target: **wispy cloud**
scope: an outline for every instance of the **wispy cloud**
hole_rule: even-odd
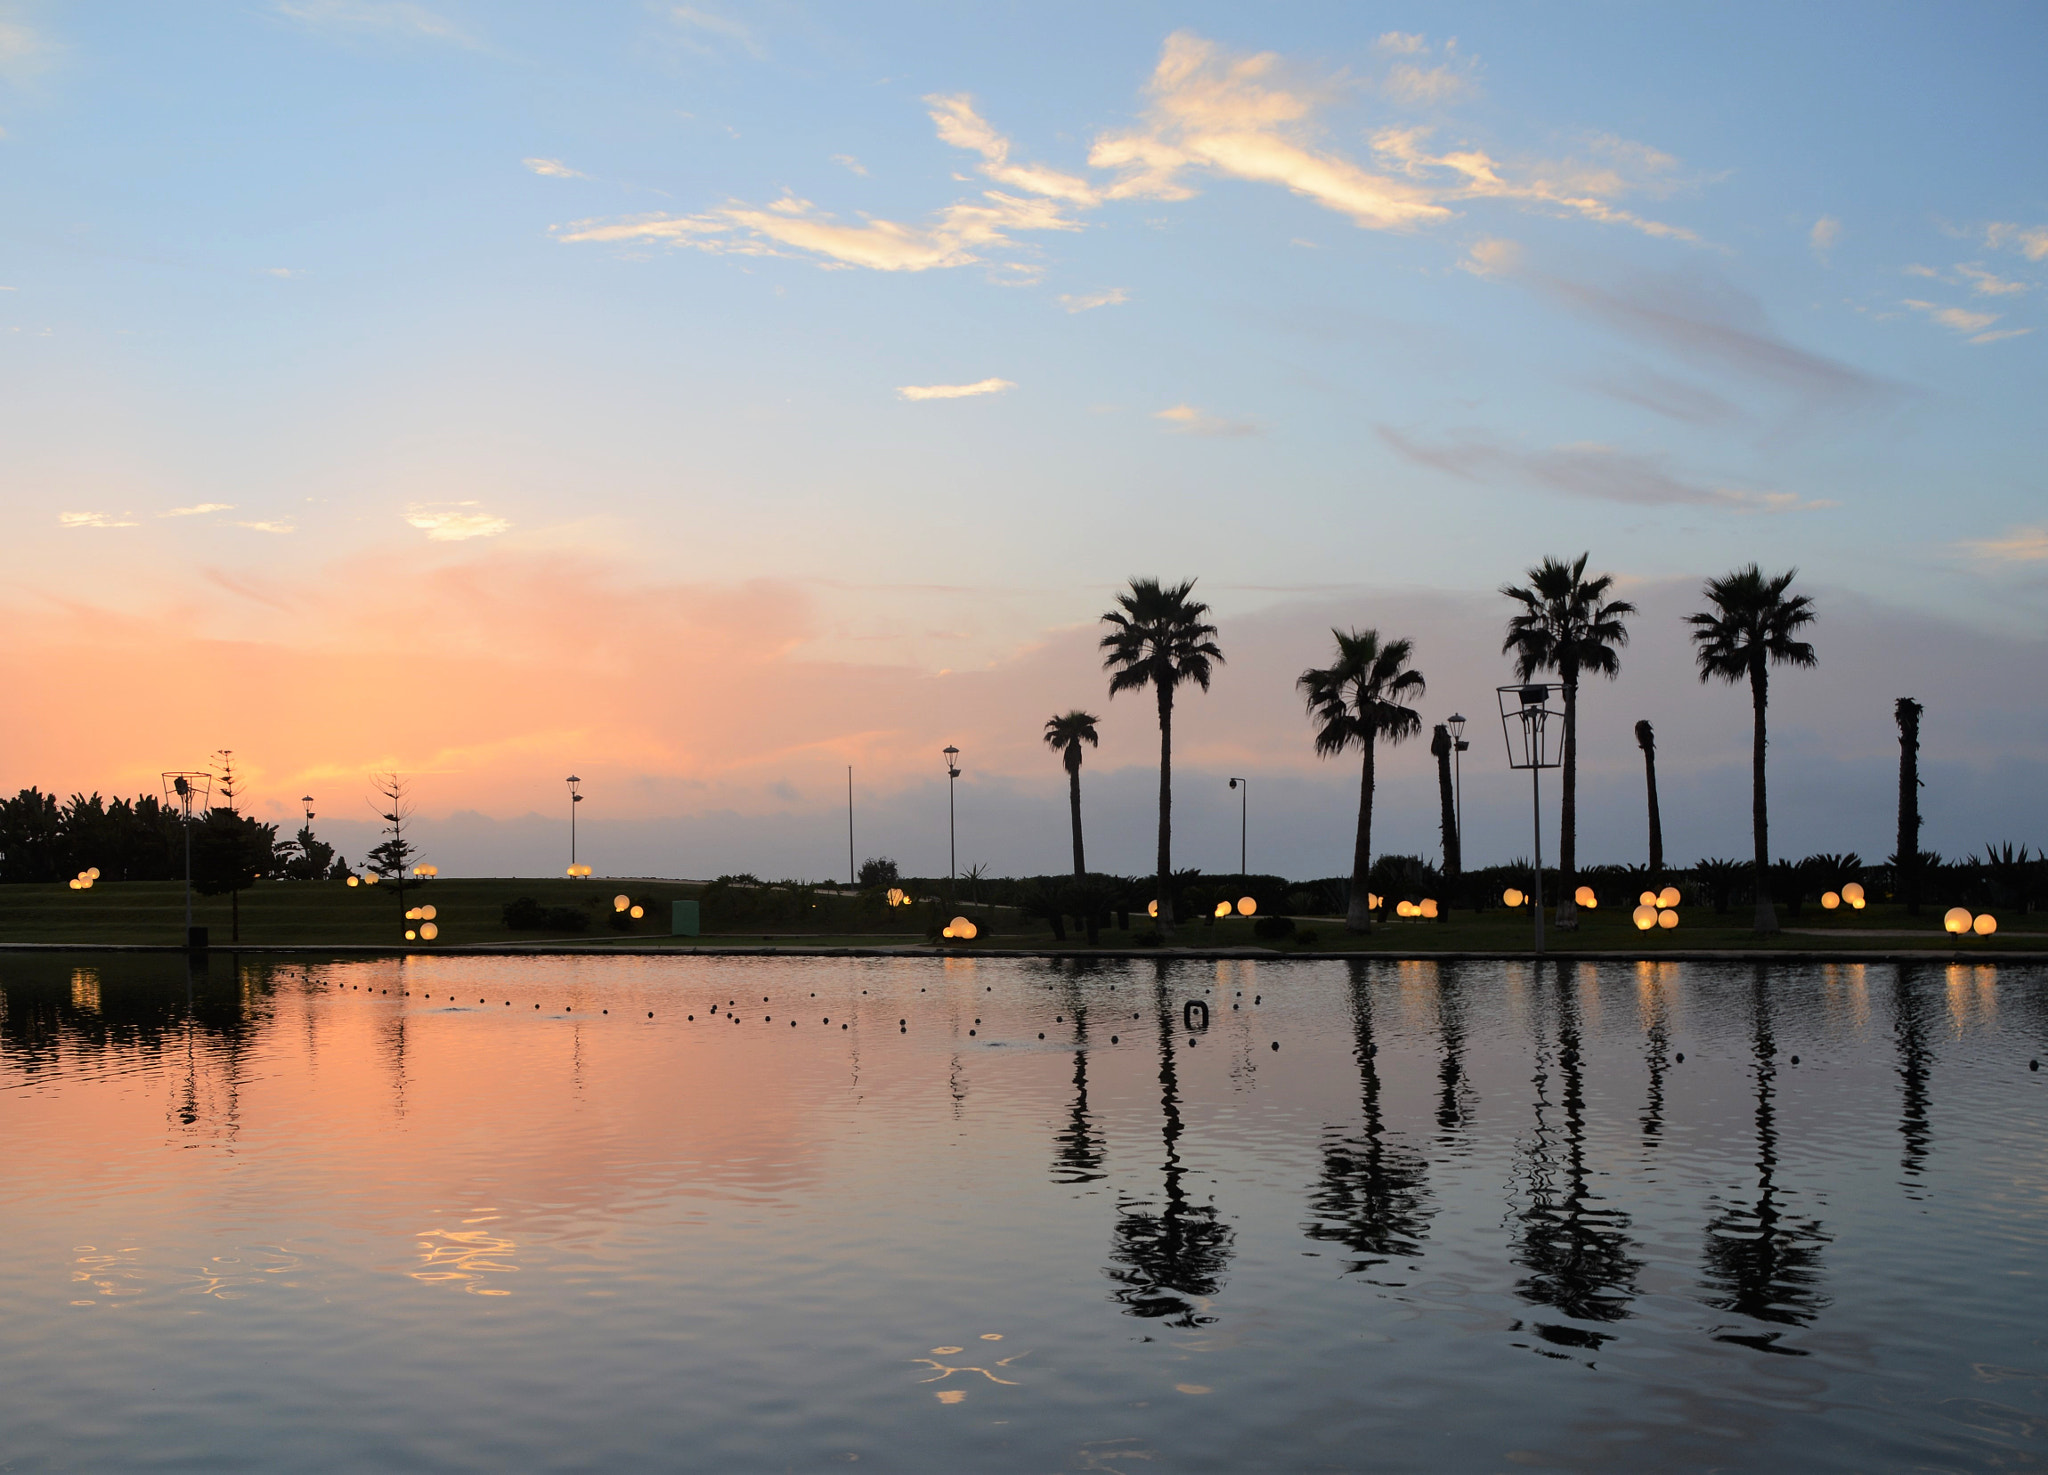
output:
[[[429,541],[450,542],[497,536],[509,530],[512,524],[504,518],[482,512],[466,511],[479,505],[475,500],[451,504],[411,504],[403,516],[408,525],[426,532]]]
[[[61,512],[58,517],[59,525],[66,528],[127,528],[141,525],[127,514],[116,514],[97,511]]]
[[[253,521],[238,521],[233,525],[246,529],[272,534],[291,534],[297,530],[289,521],[271,521],[255,520]]]
[[[729,254],[776,256],[804,253],[824,257],[829,265],[909,272],[965,265],[984,259],[984,252],[1011,245],[1013,232],[1080,229],[1053,201],[1024,199],[989,190],[981,203],[955,203],[923,226],[866,217],[860,225],[850,225],[817,211],[811,202],[788,195],[764,209],[738,202],[695,216],[646,215],[622,220],[586,220],[555,229],[556,238],[564,242],[655,243]]]
[[[1254,421],[1232,420],[1203,411],[1189,404],[1183,403],[1155,413],[1154,417],[1166,422],[1176,433],[1214,437],[1242,437],[1260,434],[1264,427]]]
[[[1201,38],[1182,31],[1168,38],[1148,88],[1150,104],[1141,127],[1096,138],[1089,162],[1119,176],[1104,194],[1112,198],[1187,199],[1196,192],[1190,179],[1202,174],[1280,185],[1369,229],[1406,230],[1449,220],[1457,203],[1493,198],[1627,226],[1658,236],[1694,240],[1693,232],[1634,214],[1612,202],[1623,193],[1663,193],[1672,187],[1676,161],[1656,149],[1603,135],[1586,140],[1590,158],[1509,164],[1473,147],[1429,153],[1427,128],[1386,128],[1373,136],[1371,166],[1326,145],[1315,118],[1340,91],[1335,83],[1289,76],[1277,54],[1234,55]],[[1447,84],[1422,82],[1414,87],[1440,93]]]
[[[184,517],[205,515],[234,510],[234,504],[204,503],[190,506],[170,509],[158,514],[159,517]]]
[[[1433,63],[1422,60],[1397,62],[1390,67],[1380,82],[1380,90],[1395,102],[1412,107],[1435,107],[1472,95],[1477,89],[1474,79],[1476,64],[1471,58],[1460,55],[1455,38],[1441,48],[1442,59]],[[1437,54],[1422,35],[1391,33],[1393,46],[1384,35],[1380,41],[1380,49],[1404,56],[1427,58]]]
[[[523,165],[534,174],[546,177],[577,179],[589,179],[588,175],[575,169],[559,159],[536,157],[529,157],[522,160]]]
[[[1836,505],[1833,501],[1806,499],[1790,493],[1701,484],[1673,473],[1663,457],[1626,451],[1598,442],[1575,442],[1547,448],[1518,448],[1477,432],[1462,432],[1441,443],[1429,444],[1382,424],[1377,431],[1386,444],[1406,460],[1467,481],[1533,483],[1566,496],[1641,506],[1715,506],[1737,512],[1780,512],[1822,509]]]
[[[2031,261],[2048,260],[2048,226],[2023,226],[2011,223],[1993,223],[1985,229],[1986,244],[1995,249],[2010,249],[2018,251]]]
[[[1926,315],[1934,322],[1966,336],[1972,345],[1984,345],[2032,333],[2032,328],[2011,328],[1992,331],[1992,325],[2002,320],[2002,314],[1981,312],[1953,306],[1947,306],[1919,299],[1903,299],[1903,305]]]
[[[1831,252],[1841,237],[1841,222],[1833,216],[1822,216],[1814,222],[1809,232],[1809,246],[1812,253],[1823,265],[1829,264]]]
[[[2000,296],[2021,294],[2031,290],[2028,283],[2002,278],[1991,272],[1975,265],[1966,263],[1957,265],[1956,270],[1970,285],[1975,292],[1983,295]]]
[[[1406,33],[1391,31],[1379,36],[1375,45],[1382,51],[1399,55],[1421,54],[1428,49],[1426,35],[1419,33]]]
[[[856,157],[849,154],[837,154],[833,156],[833,162],[837,163],[858,176],[865,177],[869,174],[868,170]]]
[[[1083,312],[1111,305],[1119,305],[1128,301],[1128,294],[1125,288],[1117,287],[1084,294],[1062,294],[1058,300],[1070,314]]]
[[[906,401],[918,401],[956,399],[994,394],[1016,387],[1013,381],[992,377],[973,383],[952,385],[900,386],[896,392]]]
[[[1721,396],[1701,386],[1666,375],[1639,364],[1630,366],[1625,375],[1596,381],[1589,386],[1616,399],[1636,405],[1673,420],[1694,425],[1724,424],[1740,418],[1737,407]]]
[[[1961,541],[1955,546],[1974,559],[1988,564],[2007,564],[2048,562],[2048,526],[2015,526],[1992,539]]]
[[[742,22],[689,5],[682,5],[671,8],[670,15],[679,29],[683,46],[704,55],[717,55],[726,47],[736,47],[756,59],[766,56],[765,49]]]
[[[1011,142],[980,117],[970,96],[931,94],[924,98],[941,139],[952,146],[983,155],[978,171],[995,182],[1036,195],[1062,200],[1085,209],[1100,203],[1101,197],[1094,185],[1079,176],[1036,164],[1015,164],[1010,161]]]
[[[57,51],[56,46],[27,26],[17,21],[0,19],[0,78],[16,84],[26,82],[49,66]]]
[[[314,28],[444,41],[467,46],[475,44],[470,36],[449,19],[411,0],[277,0],[276,9],[280,14]]]

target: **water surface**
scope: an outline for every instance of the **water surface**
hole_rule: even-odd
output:
[[[1083,1471],[2016,1469],[2048,1462],[2048,1071],[2048,973],[2025,967],[1058,962],[906,959],[431,958],[319,965],[46,955],[0,959],[0,1102],[7,1142],[0,1294],[0,1469],[879,1470]]]

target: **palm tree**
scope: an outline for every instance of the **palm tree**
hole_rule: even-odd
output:
[[[1082,745],[1099,746],[1097,727],[1098,717],[1075,708],[1063,716],[1050,717],[1045,725],[1044,740],[1049,747],[1060,754],[1069,780],[1074,872],[1077,878],[1086,875],[1080,802],[1079,778],[1083,760]]]
[[[1753,711],[1752,821],[1754,849],[1755,931],[1775,934],[1778,925],[1770,894],[1766,772],[1768,669],[1772,663],[1811,668],[1818,663],[1812,646],[1792,636],[1817,618],[1811,598],[1786,595],[1797,568],[1767,579],[1755,563],[1704,584],[1703,593],[1713,610],[1688,615],[1702,683],[1717,677],[1732,684],[1749,681]]]
[[[1436,761],[1440,804],[1440,828],[1444,861],[1443,871],[1447,877],[1456,878],[1462,873],[1461,839],[1457,827],[1451,761],[1453,742],[1447,724],[1437,724],[1433,730],[1430,750]]]
[[[1382,643],[1378,630],[1333,631],[1338,657],[1330,667],[1308,669],[1297,679],[1311,717],[1317,724],[1315,751],[1321,757],[1336,755],[1355,745],[1362,749],[1361,789],[1346,928],[1355,934],[1371,931],[1368,878],[1371,867],[1371,830],[1377,740],[1398,743],[1421,732],[1420,716],[1399,699],[1421,697],[1427,688],[1423,673],[1408,668],[1413,644],[1405,638]]]
[[[1899,789],[1894,891],[1905,903],[1909,915],[1918,915],[1920,910],[1919,836],[1921,821],[1918,798],[1921,782],[1918,776],[1919,734],[1923,706],[1912,698],[1900,698],[1895,701],[1895,719],[1900,735]]]
[[[1127,590],[1116,595],[1117,607],[1100,617],[1113,628],[1099,643],[1106,654],[1103,668],[1114,672],[1109,687],[1110,696],[1151,686],[1155,691],[1161,740],[1157,873],[1158,931],[1168,937],[1173,931],[1171,843],[1171,742],[1174,693],[1180,683],[1191,681],[1208,690],[1214,666],[1225,660],[1213,638],[1217,628],[1205,622],[1209,606],[1190,598],[1195,579],[1166,588],[1155,578],[1133,578]]]
[[[1656,779],[1654,731],[1647,719],[1635,723],[1635,736],[1644,755],[1647,792],[1650,882],[1654,887],[1662,888],[1664,870],[1661,819]]]
[[[1500,592],[1522,607],[1509,621],[1502,652],[1516,654],[1519,678],[1527,682],[1538,670],[1556,670],[1564,693],[1563,785],[1560,816],[1559,879],[1556,926],[1575,930],[1576,724],[1578,684],[1582,671],[1614,678],[1620,669],[1617,648],[1627,643],[1628,633],[1622,617],[1637,613],[1631,602],[1607,600],[1614,576],[1605,574],[1589,581],[1584,577],[1589,554],[1583,553],[1571,563],[1548,557],[1527,572],[1528,586],[1503,586]]]

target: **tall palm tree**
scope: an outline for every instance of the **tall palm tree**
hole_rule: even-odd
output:
[[[1527,571],[1528,586],[1502,586],[1501,593],[1521,606],[1509,621],[1502,652],[1515,654],[1519,677],[1526,682],[1539,670],[1556,670],[1564,693],[1563,785],[1560,816],[1559,879],[1556,926],[1575,930],[1576,735],[1578,685],[1582,672],[1614,677],[1619,671],[1618,648],[1628,642],[1624,617],[1637,613],[1632,603],[1607,598],[1614,576],[1585,579],[1588,552],[1569,563],[1549,557]]]
[[[1653,886],[1662,888],[1664,867],[1660,809],[1656,778],[1654,730],[1647,719],[1637,721],[1634,729],[1636,738],[1644,756],[1646,773],[1650,880]]]
[[[1100,617],[1112,629],[1099,643],[1105,652],[1104,669],[1112,672],[1109,695],[1152,687],[1155,693],[1161,738],[1157,871],[1158,929],[1163,937],[1173,934],[1171,847],[1171,746],[1174,693],[1181,683],[1191,681],[1208,691],[1214,667],[1225,660],[1213,638],[1217,627],[1204,622],[1210,607],[1191,598],[1194,579],[1169,587],[1152,578],[1132,578],[1128,589],[1116,595],[1117,606]]]
[[[1786,594],[1797,568],[1767,579],[1754,563],[1706,583],[1702,593],[1713,609],[1688,615],[1701,682],[1718,678],[1733,684],[1749,682],[1753,706],[1752,819],[1754,850],[1755,931],[1775,934],[1778,923],[1770,894],[1766,771],[1768,670],[1772,663],[1811,668],[1818,663],[1812,645],[1792,637],[1818,617],[1810,597]]]
[[[1457,827],[1451,760],[1453,742],[1446,724],[1437,724],[1433,730],[1430,750],[1436,761],[1439,791],[1441,847],[1444,859],[1443,871],[1447,878],[1455,878],[1461,875],[1462,867],[1461,839]]]
[[[1921,901],[1920,888],[1919,840],[1921,821],[1917,793],[1922,784],[1918,776],[1919,734],[1923,706],[1911,697],[1895,700],[1895,719],[1900,735],[1899,789],[1897,823],[1897,840],[1894,858],[1894,888],[1910,915],[1919,915]]]
[[[1069,780],[1074,873],[1078,879],[1086,874],[1081,813],[1079,780],[1083,757],[1081,745],[1098,746],[1099,742],[1097,727],[1098,717],[1075,708],[1065,714],[1049,718],[1045,725],[1044,742],[1060,755]]]
[[[1312,720],[1316,723],[1315,750],[1319,757],[1336,756],[1354,745],[1362,749],[1361,789],[1346,928],[1354,934],[1371,931],[1368,887],[1377,741],[1398,743],[1421,732],[1420,715],[1401,699],[1422,697],[1427,687],[1423,673],[1408,668],[1413,644],[1405,638],[1382,643],[1378,630],[1333,631],[1337,660],[1329,667],[1308,669],[1297,679]]]

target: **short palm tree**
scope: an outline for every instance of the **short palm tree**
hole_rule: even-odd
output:
[[[1083,757],[1082,745],[1099,746],[1097,726],[1098,717],[1077,709],[1052,717],[1045,723],[1044,742],[1060,755],[1069,780],[1074,873],[1078,878],[1086,874],[1081,813],[1079,780]]]
[[[1354,746],[1362,750],[1361,788],[1346,929],[1357,934],[1370,931],[1369,882],[1377,741],[1398,743],[1421,732],[1420,715],[1401,700],[1426,694],[1424,674],[1408,668],[1413,643],[1404,638],[1383,643],[1377,630],[1332,631],[1337,657],[1330,667],[1308,669],[1297,679],[1312,720],[1316,723],[1315,749],[1319,757],[1335,756]]]
[[[1651,886],[1661,889],[1663,885],[1664,862],[1660,811],[1656,778],[1654,730],[1650,722],[1646,719],[1635,722],[1634,732],[1644,756],[1646,777],[1649,847],[1649,875]]]
[[[1509,621],[1502,652],[1515,654],[1519,677],[1526,682],[1540,670],[1556,670],[1564,695],[1563,787],[1560,813],[1558,927],[1576,929],[1575,874],[1577,703],[1580,674],[1618,675],[1618,648],[1629,640],[1624,618],[1637,612],[1630,602],[1606,599],[1614,576],[1584,577],[1589,553],[1569,563],[1548,557],[1527,572],[1528,586],[1503,586],[1500,592],[1521,606]]]
[[[1718,678],[1733,684],[1749,682],[1753,711],[1752,823],[1754,848],[1755,930],[1760,934],[1777,932],[1777,920],[1770,893],[1766,767],[1769,666],[1779,664],[1809,668],[1818,663],[1812,645],[1794,638],[1795,633],[1818,618],[1810,597],[1786,593],[1797,569],[1767,579],[1755,563],[1706,583],[1702,592],[1712,609],[1688,615],[1701,682]]]
[[[1109,695],[1151,687],[1155,693],[1161,738],[1159,817],[1157,854],[1158,922],[1162,936],[1172,933],[1171,804],[1171,746],[1174,694],[1180,683],[1192,681],[1207,691],[1215,666],[1225,659],[1213,639],[1217,629],[1205,621],[1209,606],[1192,599],[1193,579],[1168,587],[1156,579],[1132,578],[1128,589],[1116,595],[1117,606],[1101,617],[1112,629],[1099,643],[1105,654],[1104,669],[1112,672]]]

